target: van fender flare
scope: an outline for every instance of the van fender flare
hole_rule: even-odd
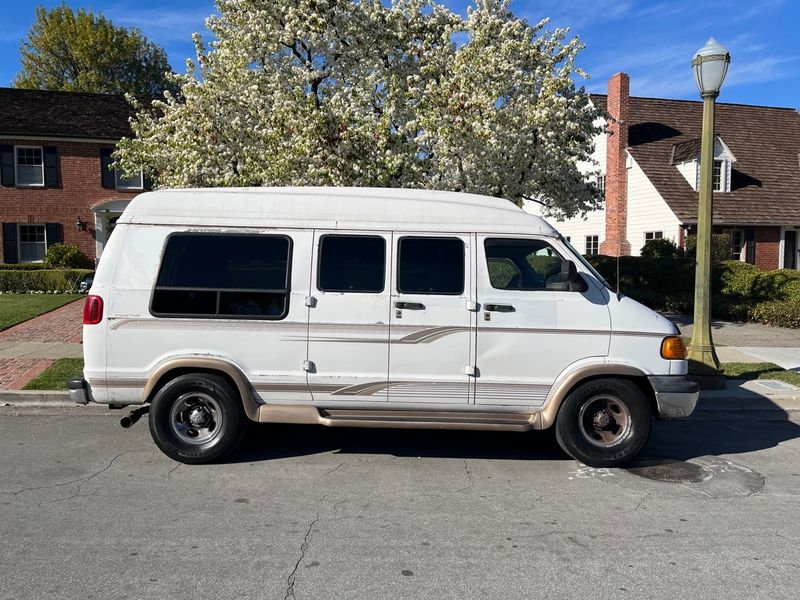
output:
[[[540,413],[540,418],[539,422],[541,429],[547,429],[553,425],[561,405],[569,393],[575,386],[583,381],[591,378],[620,376],[629,377],[646,377],[646,373],[638,367],[622,363],[607,363],[601,356],[596,360],[583,360],[569,366],[560,373],[549,393],[544,406]]]
[[[178,370],[185,372],[194,370],[207,371],[216,371],[228,376],[234,383],[240,396],[245,413],[250,420],[257,421],[259,403],[255,399],[252,388],[242,370],[235,364],[225,358],[202,356],[182,357],[171,358],[161,363],[152,371],[142,392],[142,402],[148,402],[155,389],[156,385],[170,372]]]

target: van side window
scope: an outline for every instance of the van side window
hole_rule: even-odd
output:
[[[326,235],[321,238],[319,252],[318,287],[319,291],[378,293],[383,292],[385,275],[385,241],[382,237],[374,236]]]
[[[562,258],[546,241],[533,239],[510,239],[493,238],[486,239],[484,244],[490,283],[493,288],[508,290],[563,290],[564,286],[561,277]]]
[[[465,262],[465,252],[463,240],[455,238],[404,237],[399,240],[398,274],[398,291],[403,293],[426,294],[458,295],[464,292]]]
[[[288,313],[289,275],[291,240],[285,236],[249,234],[229,234],[177,233],[168,237],[151,304],[151,312],[156,316],[281,319]]]

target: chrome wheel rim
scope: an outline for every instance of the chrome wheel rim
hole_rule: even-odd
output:
[[[586,440],[595,446],[602,448],[608,448],[620,442],[628,436],[632,428],[632,422],[630,412],[624,403],[614,396],[598,395],[591,398],[582,405],[578,417],[578,423],[581,433]]]
[[[220,433],[223,421],[222,411],[217,401],[209,395],[201,392],[192,392],[181,395],[173,405],[170,414],[170,424],[172,431],[182,442],[192,445],[203,445],[215,439]]]

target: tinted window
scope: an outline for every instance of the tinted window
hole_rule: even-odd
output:
[[[284,236],[212,234],[176,234],[169,237],[158,276],[151,307],[153,313],[163,315],[271,318],[283,318],[288,308],[288,287],[290,240]]]
[[[493,288],[500,289],[532,290],[563,289],[561,275],[562,259],[548,243],[542,240],[508,239],[486,239],[485,249],[490,282]]]
[[[464,245],[461,240],[448,238],[423,238],[405,237],[399,241],[398,291],[405,293],[432,294],[461,294],[464,289],[465,259]]]
[[[320,241],[319,262],[318,289],[322,291],[349,292],[380,292],[384,290],[385,258],[385,240],[379,237],[326,235]]]

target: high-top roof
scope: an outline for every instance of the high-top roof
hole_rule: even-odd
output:
[[[141,194],[132,201],[117,223],[132,223],[195,226],[220,226],[266,228],[292,228],[397,230],[433,232],[488,232],[557,234],[544,219],[525,212],[508,200],[462,193],[407,189],[375,188],[279,187],[275,188],[225,188],[164,190]]]
[[[0,88],[0,135],[5,137],[24,136],[35,136],[54,139],[63,138],[97,139],[115,141],[130,134],[128,119],[133,115],[133,110],[124,97],[115,95],[9,88]]]
[[[719,101],[716,105],[716,132],[737,158],[732,168],[731,191],[714,193],[714,223],[719,224],[791,224],[800,225],[800,113],[793,109],[723,103]],[[629,119],[629,152],[679,219],[685,223],[696,223],[698,195],[676,167],[675,154],[685,161],[687,153],[697,146],[702,130],[702,102],[694,101],[631,97]],[[605,107],[606,95],[591,95],[595,104]]]

